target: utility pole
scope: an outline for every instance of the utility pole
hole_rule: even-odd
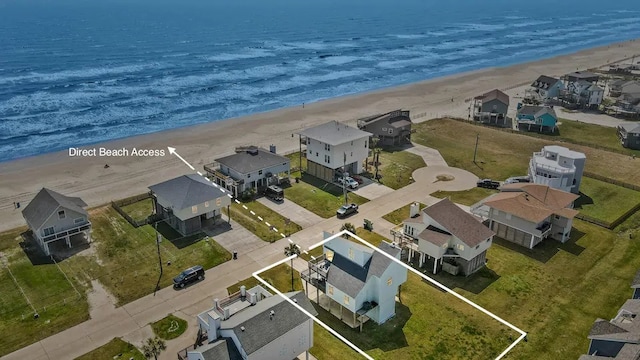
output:
[[[302,142],[301,134],[299,134],[299,160],[300,174],[302,177],[302,152],[301,148]]]
[[[161,260],[160,243],[162,238],[160,234],[157,230],[157,223],[155,224],[156,236],[156,240],[158,257],[160,269],[160,273],[154,292],[154,296],[155,296],[158,289],[159,289],[160,283],[163,273],[162,258]]]
[[[345,205],[349,204],[348,203],[348,199],[346,183],[347,174],[346,169],[346,152],[344,152],[343,161],[343,190],[345,202]]]
[[[479,133],[477,133],[475,147],[473,161],[474,165],[476,162],[476,158],[478,146],[479,137]]]

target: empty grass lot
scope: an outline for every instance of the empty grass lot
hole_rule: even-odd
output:
[[[630,154],[640,155],[640,151],[625,148],[621,145],[617,135],[617,131],[615,127],[607,127],[595,124],[591,124],[565,119],[559,119],[558,133],[554,135],[543,135],[552,139],[557,139],[564,140],[568,142],[579,142],[607,148],[617,151],[624,151]]]
[[[488,268],[469,277],[453,276],[443,273],[437,274],[436,279],[514,325],[528,332],[528,342],[520,342],[507,357],[511,359],[536,360],[575,359],[588,348],[587,334],[596,318],[612,318],[620,307],[631,295],[630,283],[640,265],[640,243],[597,226],[576,220],[571,242],[563,244],[548,240],[531,251],[497,240],[488,251]],[[493,358],[517,337],[517,333],[502,328],[498,323],[476,311],[466,312],[467,305],[410,276],[408,282],[402,286],[402,299],[408,310],[399,305],[397,321],[407,317],[407,310],[412,314],[405,323],[401,321],[393,323],[397,326],[382,333],[366,331],[373,325],[366,326],[362,334],[341,328],[341,333],[365,348],[376,359],[442,359]],[[313,353],[319,359],[351,359],[355,354],[327,332],[316,327]],[[338,328],[338,322],[321,311],[321,318]],[[498,351],[490,354],[489,348]]]
[[[497,190],[493,190],[482,188],[476,188],[478,187],[467,190],[461,191],[436,191],[430,195],[440,199],[449,198],[452,202],[464,205],[470,206],[489,196],[498,192]]]
[[[262,278],[281,292],[287,292],[291,291],[291,267],[287,264],[281,264],[260,274],[261,278]],[[248,278],[228,287],[227,290],[228,294],[230,295],[239,291],[242,285],[249,289],[257,285],[263,286],[267,291],[271,292],[271,290],[267,288],[263,284],[253,277]],[[299,272],[294,271],[294,290],[302,290],[302,284]]]
[[[416,132],[412,138],[417,143],[437,149],[450,166],[465,169],[475,174],[480,178],[491,178],[497,180],[503,180],[511,176],[526,175],[529,160],[533,152],[540,151],[544,145],[555,144],[568,147],[573,150],[584,152],[586,156],[586,171],[605,175],[614,179],[640,185],[640,159],[634,159],[629,156],[583,146],[557,142],[530,136],[510,133],[453,120],[443,119],[438,119],[415,125]],[[480,134],[477,157],[477,164],[472,163],[476,138],[476,134]]]
[[[289,235],[301,230],[303,228],[294,222],[289,222],[289,224],[285,225],[286,218],[268,207],[256,201],[251,201],[240,204],[232,203],[230,208],[232,219],[264,241],[273,242],[282,239],[281,233]],[[274,227],[279,231],[275,231],[264,223],[267,222]],[[250,215],[249,209],[255,212],[257,216]],[[262,217],[264,221],[260,221],[256,216]],[[244,209],[242,205],[247,206],[249,210]],[[226,215],[226,208],[222,210]]]
[[[22,240],[21,234],[26,228],[14,229],[0,234],[0,334],[4,334],[0,343],[0,356],[4,355],[80,323],[89,319],[89,309],[84,292],[90,288],[89,284],[83,283],[72,277],[71,284],[53,263],[42,263],[35,266],[19,245]],[[33,318],[33,310],[27,301],[27,297],[39,315],[38,319]],[[73,285],[77,288],[81,295],[74,290]],[[15,278],[15,283],[11,275],[9,269]],[[21,293],[20,288],[24,291],[25,295]]]
[[[640,203],[640,192],[586,177],[583,177],[580,187],[581,197],[575,203],[575,208],[584,214],[606,222],[613,222],[633,207]]]
[[[285,190],[285,197],[312,212],[324,218],[329,218],[336,215],[336,210],[344,204],[344,197],[342,192],[342,188],[307,174],[302,174],[301,179],[299,183],[292,182],[292,186]],[[348,201],[359,205],[368,201],[368,200],[349,191],[348,196]]]
[[[127,205],[120,207],[124,212],[130,216],[131,216],[134,221],[142,221],[148,218],[153,212],[153,203],[151,197],[143,200]]]
[[[118,359],[129,360],[127,359],[141,360],[145,359],[144,355],[136,348],[131,344],[126,342],[119,338],[115,338],[108,343],[86,354],[75,359],[76,360],[114,359]]]
[[[398,189],[413,183],[412,174],[416,169],[427,166],[422,157],[418,155],[404,151],[398,150],[382,150],[379,156],[379,182],[384,185],[393,189]],[[371,174],[376,173],[374,168],[371,164],[368,169]]]
[[[408,219],[410,215],[410,206],[414,203],[410,203],[389,213],[382,216],[382,218],[396,225],[401,225],[405,219]],[[424,209],[426,206],[425,204],[419,203],[420,210]]]

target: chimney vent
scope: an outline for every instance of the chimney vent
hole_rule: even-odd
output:
[[[240,326],[242,327],[240,328],[243,333],[245,331],[245,327],[244,326]]]
[[[275,315],[275,313],[272,309],[270,312],[270,320],[272,320]]]

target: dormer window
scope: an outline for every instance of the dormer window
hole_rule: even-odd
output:
[[[59,212],[58,210],[58,215],[59,219],[65,219],[66,217],[65,211],[64,210],[60,210]]]

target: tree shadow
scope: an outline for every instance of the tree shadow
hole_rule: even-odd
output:
[[[572,228],[571,236],[568,241],[564,243],[548,238],[543,241],[532,249],[529,249],[523,246],[511,242],[498,237],[494,237],[494,246],[495,244],[519,253],[543,263],[547,263],[552,258],[561,250],[565,251],[574,255],[579,256],[585,248],[577,244],[577,241],[585,235],[583,232],[581,232],[575,228]]]
[[[396,301],[396,315],[380,325],[376,324],[374,321],[370,320],[363,325],[362,332],[357,328],[352,328],[344,323],[338,318],[321,307],[317,303],[312,303],[318,313],[318,318],[358,347],[365,351],[376,349],[387,352],[409,346],[403,328],[412,315],[410,308]]]

